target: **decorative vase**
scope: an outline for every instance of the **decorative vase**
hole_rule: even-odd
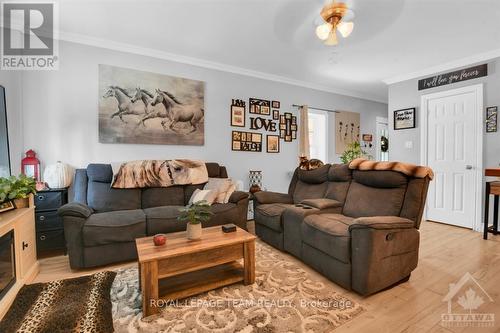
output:
[[[153,241],[155,246],[162,246],[166,244],[166,235],[164,234],[156,234],[155,236],[154,234]]]
[[[251,186],[249,190],[249,192],[253,194],[254,193],[261,191],[261,189],[259,185],[255,184],[251,185]]]
[[[29,198],[23,198],[19,199],[13,199],[14,205],[17,209],[24,208],[28,208],[29,206]]]
[[[72,170],[70,166],[59,161],[56,164],[50,165],[45,168],[44,175],[44,179],[50,188],[66,188],[70,186],[72,181]]]
[[[202,227],[201,223],[191,224],[193,223],[188,223],[187,226],[187,238],[190,240],[197,240],[201,238],[202,234]]]

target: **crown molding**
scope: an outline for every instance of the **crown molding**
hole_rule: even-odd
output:
[[[427,68],[423,70],[405,74],[382,80],[385,84],[389,85],[400,82],[409,80],[414,79],[425,76],[434,75],[434,74],[447,71],[481,62],[488,61],[500,57],[500,49],[496,49],[491,51],[474,55],[449,62],[439,65]]]
[[[340,89],[324,85],[299,80],[287,77],[244,68],[211,61],[198,58],[181,55],[135,45],[97,38],[85,35],[59,31],[59,39],[64,41],[117,51],[156,58],[215,70],[246,76],[277,82],[341,95],[378,102],[386,104],[387,100],[374,95],[366,94],[355,91]]]

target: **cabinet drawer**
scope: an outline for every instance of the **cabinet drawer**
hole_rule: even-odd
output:
[[[57,229],[62,229],[63,227],[62,219],[58,216],[57,211],[49,211],[45,212],[40,212],[35,214],[36,224],[36,230],[37,232]]]
[[[65,248],[64,230],[52,230],[54,231],[37,232],[37,250],[38,252],[46,250],[50,250],[61,249]]]
[[[37,211],[50,210],[56,210],[62,206],[63,202],[63,197],[61,192],[38,192],[35,196],[35,205]]]

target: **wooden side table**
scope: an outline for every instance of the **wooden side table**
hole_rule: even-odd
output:
[[[488,233],[492,233],[496,236],[498,234],[499,208],[500,186],[500,181],[495,181],[493,182],[486,182],[485,210],[484,231],[483,238],[487,240]],[[490,195],[494,195],[494,203],[493,224],[490,228],[489,223],[489,199]]]

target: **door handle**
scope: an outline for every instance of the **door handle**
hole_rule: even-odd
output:
[[[466,165],[466,169],[469,170],[473,169],[473,166],[471,165]]]

